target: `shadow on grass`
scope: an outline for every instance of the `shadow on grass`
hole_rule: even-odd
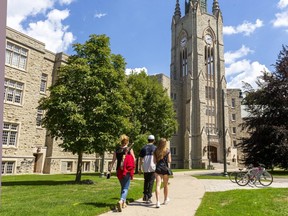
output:
[[[34,181],[16,181],[2,182],[2,186],[19,186],[24,185],[29,186],[27,185],[31,186],[48,185],[62,185],[75,184],[75,182],[73,181],[56,181],[48,180],[40,181],[42,180],[38,180]]]

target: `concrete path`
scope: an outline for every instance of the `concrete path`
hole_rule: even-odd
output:
[[[127,216],[165,216],[170,215],[193,216],[200,204],[203,196],[205,192],[222,191],[238,189],[258,189],[262,187],[258,186],[253,186],[249,185],[244,187],[239,186],[235,183],[232,183],[227,177],[227,180],[199,180],[190,175],[209,173],[221,173],[221,170],[209,170],[207,171],[198,171],[178,172],[174,172],[174,178],[169,179],[169,194],[170,202],[166,205],[161,205],[160,209],[156,207],[155,193],[152,198],[153,204],[146,204],[140,199],[134,202],[129,204],[127,208],[123,209],[122,213],[110,211],[100,216],[114,216],[120,214]],[[288,180],[274,179],[274,181],[270,187],[288,188]],[[164,201],[163,189],[160,196],[160,201]]]

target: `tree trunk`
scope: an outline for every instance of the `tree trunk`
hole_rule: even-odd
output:
[[[75,183],[80,183],[81,181],[82,170],[82,166],[83,152],[78,152],[78,156],[77,169]]]

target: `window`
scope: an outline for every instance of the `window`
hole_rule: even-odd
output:
[[[26,69],[27,59],[28,50],[16,45],[9,42],[7,42],[6,47],[6,56],[5,63],[8,65],[16,67],[24,70]]]
[[[15,162],[13,161],[2,161],[2,174],[13,174],[14,172],[14,168]]]
[[[45,93],[46,92],[47,84],[47,79],[48,75],[43,73],[42,72],[41,79],[40,88],[40,92]]]
[[[233,127],[232,129],[232,133],[235,134],[236,134],[236,127]]]
[[[5,79],[4,86],[4,102],[9,102],[17,104],[21,104],[22,103],[22,99],[23,89],[24,84],[19,82],[7,79]]]
[[[180,58],[181,60],[181,77],[186,76],[188,73],[188,67],[187,52],[187,48],[184,48],[181,52]]]
[[[10,146],[16,146],[17,140],[18,128],[18,124],[6,123],[4,123],[3,130],[2,141],[3,145]]]
[[[208,79],[212,79],[214,75],[214,59],[213,48],[209,47],[211,46],[206,46],[205,49],[205,58],[206,74]]]
[[[232,121],[236,121],[236,114],[232,114]]]
[[[176,155],[176,147],[170,147],[171,155]]]
[[[237,143],[237,141],[235,140],[233,140],[233,147],[236,147]]]
[[[232,98],[231,101],[231,107],[234,108],[235,108],[235,98]]]
[[[36,123],[37,124],[35,125],[40,127],[42,123],[43,114],[43,110],[39,109],[37,111]]]
[[[206,115],[211,116],[215,116],[215,110],[214,106],[206,106]]]
[[[205,93],[206,99],[215,99],[215,89],[212,87],[206,86],[205,89]]]
[[[90,170],[90,162],[83,162],[82,165],[82,171],[85,172],[89,172]]]

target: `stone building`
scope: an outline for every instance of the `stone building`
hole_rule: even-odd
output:
[[[185,12],[182,17],[179,0],[176,0],[175,12],[172,18],[171,30],[172,38],[170,74],[171,84],[171,93],[175,108],[179,125],[178,132],[173,137],[171,141],[172,167],[179,168],[203,168],[208,166],[210,162],[217,163],[231,162],[233,155],[238,152],[233,148],[230,133],[228,114],[227,93],[225,76],[224,55],[223,30],[223,22],[222,13],[217,0],[213,0],[212,13],[207,13],[207,0],[185,0]]]
[[[76,172],[77,156],[67,152],[63,152],[54,140],[50,138],[46,130],[40,126],[43,114],[42,110],[37,109],[39,99],[48,95],[47,89],[55,80],[57,68],[64,63],[68,56],[63,53],[53,53],[45,49],[45,44],[17,31],[7,27],[6,32],[6,48],[5,71],[4,109],[3,116],[2,161],[2,174],[9,174],[32,173],[61,173]],[[83,171],[92,171],[96,170],[95,163],[97,159],[95,155],[85,155],[83,161]]]

